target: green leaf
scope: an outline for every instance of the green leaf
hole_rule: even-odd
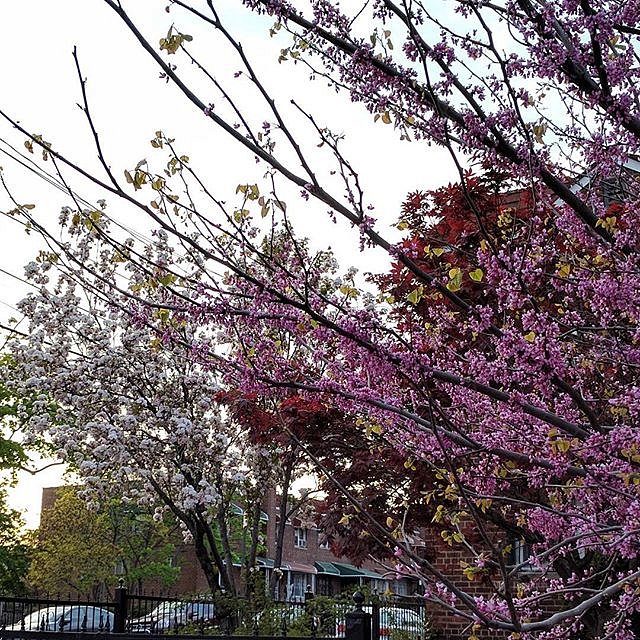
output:
[[[535,140],[540,144],[544,144],[543,136],[547,130],[547,126],[544,122],[539,124],[533,125],[532,130]]]
[[[146,172],[140,170],[136,170],[134,176],[133,181],[134,189],[137,190],[141,189],[143,185],[147,182],[147,176]]]
[[[415,305],[420,301],[422,297],[422,293],[421,288],[417,288],[412,291],[412,292],[408,294],[407,299],[410,302]]]
[[[259,189],[256,183],[251,185],[248,185],[249,189],[249,191],[247,195],[248,199],[253,201],[258,199],[259,197]]]
[[[447,285],[447,289],[453,292],[460,290],[462,282],[462,273],[459,267],[455,267],[449,270],[450,281]]]
[[[234,212],[233,216],[235,223],[239,223],[245,218],[249,217],[250,213],[249,210],[245,209],[239,209],[235,211]]]

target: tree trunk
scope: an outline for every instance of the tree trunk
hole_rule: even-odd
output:
[[[212,592],[219,590],[220,586],[218,582],[218,574],[214,569],[214,564],[212,561],[211,555],[207,548],[205,540],[205,533],[204,528],[194,521],[193,526],[190,530],[193,536],[193,542],[196,556],[207,581],[208,586]]]
[[[274,562],[274,567],[271,576],[269,587],[269,592],[273,600],[278,600],[281,596],[282,582],[281,584],[282,571],[281,573],[284,538],[286,523],[288,496],[292,475],[296,457],[293,451],[289,456],[285,464],[280,498],[279,511],[280,516],[276,532],[276,542]]]
[[[226,513],[227,515],[229,505],[225,503],[224,508],[219,509],[216,516],[224,557],[224,574],[229,585],[228,590],[235,595],[236,592],[236,587],[233,572],[233,557],[228,535],[227,520]]]

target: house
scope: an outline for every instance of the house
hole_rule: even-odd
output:
[[[284,597],[289,600],[302,600],[306,590],[310,587],[311,592],[320,595],[334,595],[349,589],[365,585],[381,594],[392,592],[399,595],[407,595],[415,592],[417,585],[415,581],[405,578],[398,579],[395,572],[372,560],[365,561],[362,566],[356,567],[345,558],[334,556],[327,539],[320,528],[314,523],[313,518],[293,518],[285,524],[283,547],[282,580]],[[267,493],[265,509],[269,517],[266,530],[266,546],[268,558],[264,560],[267,581],[270,577],[274,566],[269,558],[275,557],[276,537],[276,528],[279,516],[275,491]]]
[[[282,561],[279,571],[275,566],[276,532],[279,515],[278,499],[274,489],[266,493],[261,519],[265,538],[264,548],[266,555],[257,559],[257,569],[264,572],[267,585],[275,571],[278,578],[278,599],[296,602],[303,601],[307,591],[320,595],[333,595],[365,585],[373,591],[403,595],[414,594],[418,583],[407,578],[398,578],[394,572],[371,560],[357,568],[345,558],[335,556],[330,549],[327,539],[311,518],[302,519],[294,517],[286,522],[284,531]],[[173,565],[181,567],[177,583],[170,588],[175,595],[203,593],[209,590],[205,576],[197,560],[193,546],[188,544],[179,544],[171,561]],[[43,488],[42,497],[42,512],[53,507],[59,487]],[[148,581],[143,585],[146,591],[162,592],[162,586],[156,581]],[[241,506],[234,505],[238,515],[244,514]],[[240,576],[241,567],[238,563],[236,576]]]

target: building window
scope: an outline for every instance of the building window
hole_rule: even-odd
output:
[[[318,548],[321,549],[328,550],[329,548],[329,543],[328,538],[324,537],[320,537],[319,540],[318,544]]]
[[[391,591],[396,595],[403,596],[409,595],[409,583],[405,580],[393,580],[390,586]]]
[[[372,579],[368,581],[368,584],[374,594],[382,595],[389,591],[389,582],[386,580]]]
[[[333,594],[331,577],[318,575],[316,578],[316,592],[318,595],[329,596]]]
[[[309,581],[310,575],[294,572],[290,574],[289,594],[289,600],[296,602],[304,602],[304,596],[307,585],[311,583]]]
[[[307,530],[303,528],[297,527],[294,530],[294,546],[297,548],[307,548]]]
[[[511,549],[511,562],[514,566],[518,566],[518,570],[521,572],[531,572],[536,570],[529,561],[532,554],[532,548],[530,544],[521,539],[517,539],[512,542]]]
[[[622,203],[629,200],[631,197],[631,192],[628,182],[623,175],[619,175],[604,179],[601,182],[602,195],[605,208],[614,203]]]

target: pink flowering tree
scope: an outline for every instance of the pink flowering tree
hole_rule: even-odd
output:
[[[59,168],[81,173],[110,196],[137,208],[152,221],[165,252],[130,249],[105,222],[105,214],[77,202],[61,221],[73,228],[72,241],[59,241],[50,229],[39,228],[52,244],[52,254],[29,269],[36,280],[53,267],[100,296],[104,319],[76,333],[96,332],[115,312],[128,320],[114,330],[123,345],[141,332],[163,354],[179,349],[197,375],[216,374],[223,385],[270,403],[294,393],[350,415],[354,426],[406,460],[390,490],[402,505],[407,475],[421,472],[423,500],[444,541],[465,555],[464,577],[416,551],[415,534],[401,514],[373,517],[358,499],[357,486],[344,486],[310,449],[307,455],[342,494],[340,527],[356,526],[395,552],[398,572],[421,580],[425,599],[454,616],[474,637],[478,629],[514,634],[512,638],[632,638],[640,606],[639,392],[638,192],[638,6],[608,1],[543,3],[525,0],[490,3],[463,0],[438,3],[436,13],[425,4],[376,0],[347,13],[327,1],[246,0],[247,9],[265,16],[273,35],[285,39],[279,62],[300,65],[364,108],[362,112],[414,144],[439,144],[450,152],[457,188],[448,201],[418,198],[397,225],[414,233],[399,245],[387,238],[354,166],[342,151],[342,138],[300,104],[295,113],[281,111],[211,0],[202,6],[178,0],[169,3],[175,24],[156,46],[117,0],[103,0],[201,117],[251,151],[269,170],[263,184],[238,184],[234,203],[215,196],[213,183],[159,130],[150,142],[164,162],[142,161],[119,177],[103,154],[83,84],[83,103],[104,172],[94,175],[12,119],[31,149],[39,145]],[[330,253],[313,251],[294,229],[281,191],[287,183],[352,225],[354,247],[375,246],[388,252],[407,288],[371,293],[351,271],[341,275]],[[254,94],[250,103],[220,81],[221,70],[200,60],[198,43],[203,37],[221,40]],[[488,195],[464,169],[470,163],[503,176],[501,187]],[[451,215],[457,232],[440,233],[433,244],[416,219]],[[72,448],[85,442],[89,420],[79,416],[58,432]],[[86,476],[103,475],[108,462],[84,443]],[[100,266],[84,248],[89,238],[102,243]],[[137,421],[133,406],[112,414],[120,423]],[[526,211],[509,201],[512,190],[527,192]],[[67,349],[64,335],[42,331],[42,342],[56,335],[55,348]],[[514,541],[527,544],[527,557],[511,558]],[[37,225],[29,207],[15,202],[15,212]],[[178,16],[189,17],[191,34],[179,31]],[[105,265],[105,256],[123,268],[115,277]],[[33,377],[41,385],[53,384],[38,368]],[[25,351],[24,366],[38,360]],[[166,406],[161,393],[150,404]],[[74,295],[64,286],[56,296]],[[86,322],[76,303],[77,322]],[[93,393],[104,393],[97,379]]]

